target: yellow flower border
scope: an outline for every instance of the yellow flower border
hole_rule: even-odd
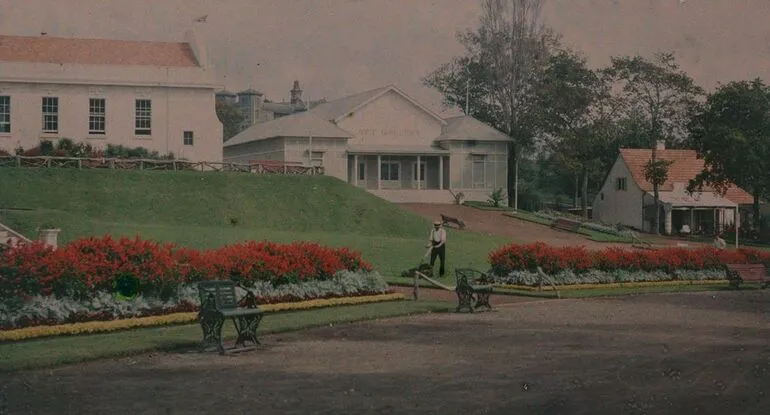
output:
[[[608,288],[641,288],[648,287],[671,286],[702,285],[711,285],[728,284],[729,280],[676,280],[674,281],[633,282],[611,283],[583,284],[561,285],[556,285],[557,290],[576,290],[585,289]],[[512,289],[530,291],[536,291],[540,288],[533,286],[506,284],[495,285],[496,288]],[[543,291],[549,290],[553,290],[552,286],[544,284],[542,288]]]
[[[95,321],[65,324],[52,326],[36,326],[4,331],[0,331],[0,341],[17,341],[43,337],[68,335],[102,333],[133,328],[150,327],[197,322],[198,312],[183,312],[164,315],[123,319],[107,321]],[[403,300],[407,297],[401,293],[332,298],[328,299],[318,299],[296,302],[280,303],[260,305],[260,309],[267,313],[271,313],[290,310],[303,310],[333,306],[352,305],[399,300]]]

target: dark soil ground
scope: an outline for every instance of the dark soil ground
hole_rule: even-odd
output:
[[[432,314],[320,328],[287,334],[265,336],[258,350],[229,356],[191,352],[152,354],[0,376],[0,413],[23,414],[201,414],[217,413],[314,414],[412,414],[416,413],[471,414],[770,414],[770,290],[733,292],[642,295],[600,299],[536,301],[502,305],[494,312],[471,314]]]

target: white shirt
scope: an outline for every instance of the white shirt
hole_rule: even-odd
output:
[[[444,244],[446,241],[446,233],[445,229],[441,228],[437,229],[433,229],[431,230],[430,239],[431,242],[440,242],[439,246]]]

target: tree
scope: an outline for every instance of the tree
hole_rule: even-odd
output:
[[[586,58],[569,50],[562,50],[552,56],[537,92],[538,102],[537,108],[540,113],[537,118],[542,122],[542,130],[551,136],[550,146],[560,161],[570,169],[581,181],[581,208],[583,217],[587,218],[588,183],[590,175],[600,174],[604,168],[602,154],[611,146],[616,135],[616,117],[621,111],[623,102],[611,93],[609,80],[603,72],[590,70],[586,64]]]
[[[645,179],[653,185],[654,206],[653,227],[655,234],[659,234],[660,212],[660,201],[659,188],[666,180],[669,163],[657,159],[657,142],[662,139],[672,144],[681,143],[686,136],[687,126],[703,90],[683,71],[679,67],[671,53],[657,53],[651,60],[639,56],[611,57],[611,66],[605,70],[606,74],[612,77],[622,88],[623,95],[632,110],[645,119],[646,123],[647,146],[651,148],[651,158],[645,168]]]
[[[239,110],[231,104],[217,100],[216,103],[216,113],[219,120],[223,125],[224,131],[223,141],[225,141],[239,133],[242,130],[240,126],[244,119]]]
[[[477,29],[458,34],[458,39],[466,48],[466,60],[454,59],[455,66],[443,66],[427,77],[427,86],[433,86],[429,80],[439,78],[440,73],[453,73],[456,78],[461,77],[458,63],[468,62],[471,76],[465,75],[470,81],[477,67],[479,83],[473,86],[481,90],[491,104],[488,112],[494,121],[493,125],[511,137],[508,148],[508,204],[516,209],[518,200],[518,161],[523,149],[531,148],[536,135],[532,108],[536,84],[548,60],[549,52],[558,39],[541,23],[540,12],[544,0],[482,0],[482,16]],[[450,103],[460,101],[458,92],[463,86],[455,81],[453,88],[438,89]],[[476,98],[477,104],[485,100]],[[469,64],[478,62],[478,67]]]
[[[704,159],[704,170],[689,182],[688,191],[702,191],[704,185],[710,186],[719,194],[724,195],[728,187],[734,184],[749,191],[753,197],[753,221],[756,228],[760,228],[760,198],[770,190],[770,109],[770,88],[759,78],[752,81],[731,82],[721,86],[713,93],[708,96],[702,112],[695,117],[691,125],[692,143],[700,157]]]

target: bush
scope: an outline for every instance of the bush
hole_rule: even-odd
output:
[[[55,144],[49,140],[42,140],[38,146],[26,150],[20,147],[15,150],[15,154],[28,157],[45,156],[67,157],[90,158],[144,159],[159,160],[175,160],[173,153],[162,155],[155,151],[150,151],[142,147],[131,148],[120,145],[108,144],[106,150],[100,150],[93,148],[90,144],[81,142],[77,143],[68,138],[62,138]]]
[[[578,274],[593,270],[610,271],[620,270],[653,272],[660,271],[671,274],[680,270],[710,270],[719,269],[728,263],[763,263],[770,268],[770,252],[764,252],[753,249],[723,250],[707,247],[690,250],[683,248],[670,248],[653,251],[638,251],[619,248],[608,248],[598,251],[589,251],[582,247],[553,247],[539,242],[534,244],[522,245],[511,244],[490,253],[489,258],[492,273],[498,276],[506,276],[513,272],[520,271],[535,272],[539,265],[545,273],[554,274],[568,270]]]
[[[79,300],[91,298],[98,292],[114,292],[116,279],[130,277],[137,279],[138,295],[165,297],[164,293],[172,292],[181,284],[210,279],[225,279],[252,286],[259,282],[267,282],[275,286],[314,280],[329,280],[340,271],[372,271],[371,265],[362,260],[359,254],[346,249],[333,249],[316,244],[299,242],[285,245],[268,242],[251,242],[226,246],[208,251],[199,251],[145,240],[124,238],[116,239],[106,236],[102,238],[79,239],[54,250],[38,242],[20,245],[0,253],[0,295],[4,300],[20,302],[37,295],[73,298]]]

